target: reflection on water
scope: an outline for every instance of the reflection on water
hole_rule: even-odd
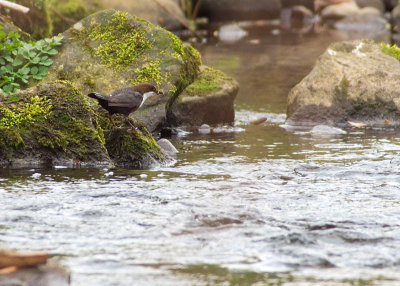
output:
[[[186,133],[171,139],[180,151],[177,165],[148,171],[87,169],[56,169],[0,170],[0,242],[15,249],[46,249],[52,253],[63,255],[62,263],[72,271],[72,285],[255,285],[371,285],[397,285],[400,281],[400,150],[398,130],[349,129],[346,135],[323,137],[314,136],[307,130],[284,130],[286,95],[292,86],[308,73],[317,57],[334,38],[325,36],[303,38],[294,43],[288,43],[284,36],[272,36],[267,32],[258,45],[249,44],[247,40],[234,46],[212,45],[201,48],[205,63],[224,70],[239,80],[241,88],[236,104],[236,129],[229,128],[208,134]],[[248,121],[263,116],[269,117],[266,123],[255,126]]]

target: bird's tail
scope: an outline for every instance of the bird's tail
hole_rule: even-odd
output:
[[[96,92],[92,92],[94,93],[89,93],[88,96],[92,98],[100,100],[104,100],[106,99],[103,94],[102,94]]]

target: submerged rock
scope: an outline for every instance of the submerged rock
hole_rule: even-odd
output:
[[[206,124],[202,124],[198,129],[198,132],[201,134],[209,134],[211,133],[211,129],[210,125]]]
[[[247,36],[248,32],[243,29],[237,24],[230,24],[228,25],[223,25],[218,31],[218,36],[220,40],[220,41],[228,43],[234,43],[242,39]]]
[[[234,100],[237,94],[239,86],[237,82],[232,78],[219,71],[213,69],[209,67],[204,67],[200,75],[192,84],[187,87],[173,104],[168,113],[168,122],[173,125],[199,126],[205,124],[214,125],[220,123],[229,123],[234,121]]]
[[[334,126],[322,125],[317,125],[312,128],[310,132],[311,132],[312,135],[337,135],[346,134],[347,132],[339,128],[333,127]]]
[[[400,90],[398,86],[398,80],[400,76],[400,61],[384,52],[382,46],[368,41],[357,40],[352,42],[340,42],[331,44],[324,54],[320,56],[313,69],[304,79],[291,90],[288,96],[287,123],[291,125],[305,125],[312,126],[320,124],[336,125],[341,124],[346,125],[346,120],[366,122],[370,125],[375,126],[385,125],[385,121],[389,119],[392,124],[400,124],[399,118],[400,112]],[[386,52],[396,54],[396,49],[385,47]]]
[[[158,139],[157,143],[164,152],[170,156],[176,156],[179,152],[175,147],[168,139],[163,138],[159,140]]]
[[[74,26],[64,33],[64,43],[54,61],[45,80],[52,81],[59,79],[69,80],[84,94],[94,91],[107,94],[119,88],[147,81],[156,83],[167,96],[146,102],[146,104],[132,116],[142,123],[152,132],[165,122],[167,103],[173,101],[186,86],[193,82],[199,73],[200,55],[193,47],[183,45],[179,38],[164,29],[154,26],[148,22],[126,13],[112,10],[106,10],[92,15],[75,24]]]

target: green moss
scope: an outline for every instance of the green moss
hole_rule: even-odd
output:
[[[400,61],[400,48],[395,44],[391,45],[386,43],[381,43],[380,45],[382,49],[382,52],[395,58]]]
[[[227,82],[231,82],[233,79],[225,74],[221,71],[208,67],[203,70],[198,78],[190,85],[184,90],[184,96],[205,96],[209,94],[218,90],[220,86]]]
[[[199,68],[201,65],[201,57],[199,52],[193,47],[189,45],[184,45],[180,39],[177,36],[170,32],[168,32],[168,36],[171,42],[174,53],[173,54],[174,57],[182,61],[182,66],[179,73],[179,80],[176,84],[176,87],[174,91],[174,95],[169,105],[170,105],[183,90],[196,79],[199,73]]]
[[[104,63],[119,70],[133,63],[148,49],[152,47],[153,43],[146,36],[147,32],[145,26],[141,24],[141,22],[134,19],[124,12],[115,12],[112,17],[112,19],[105,24],[93,23],[89,30],[88,37],[93,40],[98,41],[99,45],[94,49],[95,55],[101,58]]]
[[[12,158],[15,151],[24,146],[24,142],[20,134],[19,130],[7,129],[0,129],[0,157],[3,158],[10,159]]]
[[[349,82],[345,76],[343,76],[341,82],[340,81],[341,91],[342,95],[347,95],[348,88],[349,84]]]
[[[184,45],[180,53],[183,63],[180,70],[179,75],[179,80],[176,84],[176,88],[173,95],[167,104],[167,111],[171,106],[172,104],[185,88],[195,81],[199,74],[200,70],[201,62],[201,58],[200,54],[196,49],[189,45]]]
[[[135,71],[136,77],[132,84],[136,84],[144,82],[152,82],[154,81],[159,88],[162,79],[161,75],[160,60],[161,59],[153,61],[150,61],[145,64],[140,68],[137,68]]]
[[[118,165],[138,168],[142,168],[141,163],[146,156],[151,156],[160,159],[162,158],[160,147],[156,143],[152,135],[143,127],[138,130],[133,130],[129,128],[114,128],[105,132],[106,146],[110,156]]]
[[[39,98],[38,96],[34,96],[30,98],[30,102],[24,103],[22,107],[15,106],[10,108],[6,107],[0,107],[0,129],[13,129],[30,128],[34,122],[43,121],[51,114],[50,110],[52,106],[50,99],[44,98]]]
[[[179,58],[177,59],[182,59],[182,55],[184,54],[183,48],[183,44],[181,40],[175,35],[172,33],[168,31],[168,36],[172,43],[172,45],[174,52],[174,57]]]

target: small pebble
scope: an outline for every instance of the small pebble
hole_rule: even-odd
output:
[[[205,124],[201,125],[198,129],[198,132],[202,134],[209,134],[211,131],[211,127],[209,125]]]
[[[250,123],[254,125],[258,125],[265,122],[266,120],[267,122],[267,117],[261,117],[250,121]]]

